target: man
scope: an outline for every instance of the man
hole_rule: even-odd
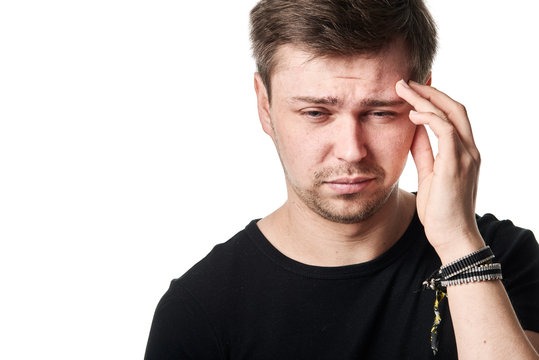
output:
[[[464,107],[430,85],[430,70],[436,47],[435,25],[422,1],[357,0],[261,0],[251,12],[251,36],[258,69],[254,79],[260,120],[264,131],[273,139],[284,170],[288,195],[286,203],[267,217],[253,222],[226,243],[220,245],[182,277],[174,281],[156,309],[145,359],[424,359],[428,358],[451,359],[538,359],[539,338],[539,246],[531,233],[492,216],[476,217],[474,212],[480,159]],[[418,194],[406,193],[397,184],[410,150],[418,171]],[[435,158],[424,126],[429,126],[438,138],[439,151]]]

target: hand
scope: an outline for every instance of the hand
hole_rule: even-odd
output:
[[[480,162],[480,155],[475,144],[469,120],[464,106],[458,103],[443,93],[431,87],[410,81],[409,87],[402,79],[396,85],[396,93],[414,108],[410,113],[409,118],[417,127],[411,150],[418,173],[417,211],[420,219],[425,228],[426,236],[444,263],[449,262],[483,247],[484,243],[477,228],[475,217],[475,208]],[[424,124],[428,125],[432,130],[438,139],[438,153],[435,160],[432,149]]]

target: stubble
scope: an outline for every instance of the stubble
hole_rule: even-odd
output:
[[[314,174],[314,178],[313,185],[309,188],[303,188],[289,181],[294,191],[302,202],[311,210],[320,216],[327,220],[338,223],[347,224],[359,223],[368,219],[376,213],[388,200],[393,192],[397,187],[397,183],[387,187],[383,187],[385,177],[385,173],[383,169],[376,165],[370,165],[362,163],[348,164],[339,167],[322,169]],[[329,195],[323,192],[322,188],[327,181],[343,176],[366,176],[374,179],[374,186],[379,187],[374,191],[363,191],[351,194],[339,194]]]

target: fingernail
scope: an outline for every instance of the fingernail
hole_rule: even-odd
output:
[[[414,110],[410,110],[409,116],[414,116],[418,114],[418,112]]]
[[[402,79],[399,81],[404,87],[409,88],[410,88],[410,87],[407,82],[403,79]]]

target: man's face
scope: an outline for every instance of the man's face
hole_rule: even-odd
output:
[[[258,77],[257,90],[261,120],[264,130],[273,138],[286,175],[289,202],[302,206],[331,221],[342,223],[355,223],[367,219],[383,206],[397,188],[398,180],[403,170],[416,128],[408,119],[410,106],[397,96],[394,83],[403,78],[407,80],[409,76],[404,49],[397,44],[375,56],[358,56],[350,58],[311,58],[311,54],[291,45],[282,46],[277,54],[278,64],[272,76],[272,101],[270,106],[264,98],[265,91]]]

